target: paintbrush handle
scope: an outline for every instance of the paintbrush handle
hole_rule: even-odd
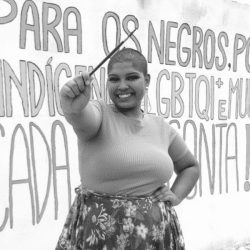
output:
[[[100,68],[102,64],[103,65],[117,50],[118,50],[132,35],[137,29],[137,27],[134,31],[129,34],[127,38],[123,41],[108,54],[95,68],[91,71],[89,75],[90,75],[90,76],[94,74],[94,72]]]
[[[119,45],[110,52],[98,65],[91,71],[90,76],[93,74],[94,74],[94,72],[100,68],[102,64],[103,65],[118,49],[124,44],[124,41],[122,41]]]

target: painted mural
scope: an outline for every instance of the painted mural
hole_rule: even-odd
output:
[[[200,163],[201,175],[198,183],[189,196],[177,209],[183,229],[187,250],[240,249],[250,249],[250,230],[249,221],[250,201],[249,197],[250,191],[250,47],[249,24],[250,4],[230,0],[209,1],[200,0],[178,1],[170,0],[106,1],[53,1],[29,0],[23,1],[5,0],[0,2],[0,137],[1,164],[0,171],[0,244],[2,249],[54,249],[68,210],[74,198],[74,189],[80,182],[78,175],[77,141],[72,129],[64,119],[59,97],[60,88],[66,81],[85,70],[91,71],[98,63],[134,29],[138,29],[123,46],[138,49],[148,60],[151,79],[148,95],[144,97],[144,111],[163,117],[179,131]],[[105,86],[106,78],[106,63],[93,75],[92,88],[92,97],[110,102]]]

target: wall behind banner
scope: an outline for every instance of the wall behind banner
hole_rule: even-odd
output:
[[[72,129],[64,119],[59,100],[59,90],[66,81],[84,70],[91,70],[121,41],[135,28],[139,28],[124,46],[134,48],[142,52],[148,60],[151,79],[148,96],[144,100],[144,110],[163,117],[179,131],[200,163],[201,175],[199,182],[186,200],[176,208],[179,216],[188,250],[222,249],[228,246],[235,246],[250,240],[249,212],[250,208],[250,185],[249,181],[250,155],[250,54],[249,23],[250,5],[232,1],[215,1],[193,0],[185,1],[161,0],[155,1],[143,0],[109,1],[105,0],[87,1],[23,1],[5,0],[0,2],[0,148],[1,156],[0,179],[0,249],[54,249],[70,206],[74,198],[74,188],[80,184],[77,159],[77,141]],[[109,102],[105,86],[106,78],[106,63],[94,74],[93,89],[93,98],[102,98]]]

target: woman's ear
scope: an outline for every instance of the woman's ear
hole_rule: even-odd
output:
[[[150,83],[150,77],[151,79],[150,74],[147,74],[145,77],[146,88],[148,88]]]

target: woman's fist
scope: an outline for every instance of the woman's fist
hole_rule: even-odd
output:
[[[66,83],[62,88],[60,92],[61,105],[64,112],[69,113],[78,113],[82,111],[85,108],[89,101],[91,96],[91,84],[90,84],[92,79],[87,72],[84,72],[80,75],[75,77],[71,80]]]

